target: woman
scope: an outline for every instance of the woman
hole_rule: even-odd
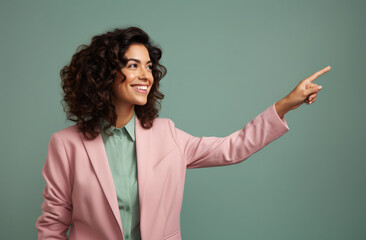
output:
[[[70,228],[69,239],[112,239],[181,239],[180,228],[180,216],[186,168],[194,168],[229,165],[241,162],[289,130],[283,115],[305,103],[310,104],[314,102],[321,87],[313,82],[317,77],[330,70],[329,66],[300,82],[298,86],[284,98],[269,107],[241,129],[224,138],[208,137],[194,137],[176,128],[170,119],[157,118],[159,102],[164,96],[159,90],[159,83],[167,70],[160,64],[161,50],[152,45],[147,34],[140,29],[133,27],[125,29],[119,29],[94,37],[89,46],[83,45],[73,57],[70,63],[61,70],[62,86],[64,93],[65,110],[69,120],[76,121],[75,125],[52,134],[49,144],[47,159],[43,169],[46,185],[43,195],[42,214],[35,223],[39,233],[39,239],[66,239],[66,232]]]

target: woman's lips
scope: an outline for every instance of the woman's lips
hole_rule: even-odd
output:
[[[146,94],[147,92],[147,86],[138,85],[135,85],[131,87],[136,91],[140,93]]]

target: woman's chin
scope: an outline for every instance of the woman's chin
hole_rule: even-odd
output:
[[[138,106],[143,106],[147,104],[147,101],[145,101],[136,103],[134,104]]]

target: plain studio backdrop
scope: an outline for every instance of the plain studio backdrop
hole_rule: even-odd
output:
[[[341,1],[328,0],[294,1],[175,1],[171,0],[151,1],[8,1],[0,2],[0,46],[1,112],[0,215],[0,239],[37,239],[35,221],[41,213],[42,193],[45,186],[41,171],[46,159],[48,143],[51,134],[74,123],[67,121],[60,102],[61,94],[59,71],[68,63],[80,44],[89,44],[92,36],[118,27],[137,26],[145,30],[163,50],[163,63],[169,72],[161,82],[161,90],[166,94],[159,117],[171,118],[179,128],[195,136],[225,136],[239,129],[268,107],[289,93],[300,81],[316,71],[330,65],[332,70],[315,81],[324,87],[314,104],[303,106],[285,115],[290,131],[239,165],[223,167],[188,170],[181,218],[182,236],[185,240],[228,239],[281,240],[366,239],[365,136],[365,82],[366,2],[353,0]]]

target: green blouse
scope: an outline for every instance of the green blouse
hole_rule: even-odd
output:
[[[125,239],[139,240],[141,239],[140,232],[140,214],[138,188],[137,167],[137,163],[135,137],[135,113],[129,122],[124,127],[116,128],[112,126],[106,130],[114,134],[113,136],[106,135],[102,130],[103,127],[108,124],[104,119],[100,119],[99,126],[106,152],[109,164],[115,185],[123,232]]]

